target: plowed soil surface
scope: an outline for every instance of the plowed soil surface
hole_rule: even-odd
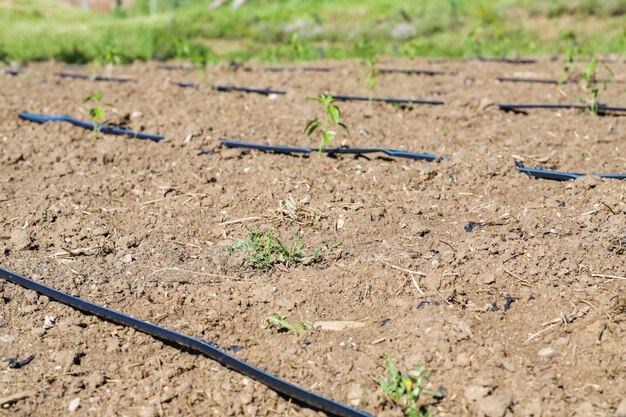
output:
[[[435,416],[610,416],[626,414],[626,237],[626,182],[589,177],[563,182],[532,178],[515,170],[516,158],[528,166],[583,173],[626,173],[626,115],[595,116],[582,110],[532,110],[524,114],[501,112],[494,103],[582,103],[588,95],[579,84],[551,85],[496,82],[495,76],[560,77],[562,64],[542,59],[531,65],[477,62],[386,61],[381,67],[436,69],[455,73],[436,77],[382,73],[373,92],[366,85],[367,67],[359,62],[314,62],[306,65],[333,68],[328,72],[306,71],[298,64],[288,71],[270,72],[261,64],[215,66],[203,71],[166,71],[156,63],[102,69],[99,73],[137,78],[139,82],[126,84],[57,78],[61,64],[46,63],[29,66],[24,77],[0,76],[0,259],[4,268],[91,301],[216,344],[241,359],[313,391],[376,415],[401,416],[401,410],[383,402],[378,382],[386,375],[388,355],[403,372],[422,364],[434,370],[427,387],[445,392],[443,400],[422,399]],[[23,392],[23,398],[1,404],[1,414],[16,416],[238,416],[319,415],[202,356],[191,354],[119,325],[108,323],[3,281],[0,285],[0,359],[36,357],[19,370],[0,362],[0,400]],[[338,132],[334,145],[385,147],[452,157],[435,163],[382,157],[284,155],[220,147],[221,138],[269,144],[316,146],[319,141],[302,133],[307,119],[321,115],[319,103],[304,99],[327,90],[339,94],[443,100],[447,104],[404,109],[382,103],[339,103],[351,136]],[[308,254],[317,251],[322,257],[263,270],[249,267],[245,250],[229,253],[228,247],[248,238],[250,229],[271,230],[286,243],[297,233]],[[168,137],[160,143],[94,133],[65,123],[36,124],[19,119],[17,113],[68,114],[88,121],[90,104],[82,99],[95,91],[102,92],[108,122]],[[329,331],[325,325],[296,335],[260,325],[272,313],[282,313],[292,322],[356,321],[352,327]],[[609,64],[617,80],[599,88],[600,101],[611,105],[626,105],[626,64]],[[209,87],[218,84],[288,90],[284,96],[215,92]],[[198,89],[176,87],[171,81],[199,82]],[[601,65],[599,78],[609,77]],[[467,232],[469,222],[480,224]]]

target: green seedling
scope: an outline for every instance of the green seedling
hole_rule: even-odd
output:
[[[282,315],[279,313],[275,313],[266,317],[261,324],[261,329],[266,329],[274,327],[280,331],[288,331],[292,333],[297,336],[304,330],[312,330],[314,325],[310,322],[302,320],[295,324],[293,324],[286,320],[286,316]]]
[[[375,57],[372,57],[366,61],[369,70],[367,80],[367,84],[372,90],[376,87],[378,83],[378,77],[380,73],[380,69],[378,67],[380,60]]]
[[[598,100],[599,90],[596,81],[596,74],[597,62],[595,57],[593,57],[586,67],[585,72],[582,78],[585,84],[584,85],[586,91],[588,95],[588,103],[590,107],[590,111],[593,115],[597,115],[598,109]]]
[[[578,45],[574,40],[566,51],[564,61],[563,69],[563,73],[559,80],[559,84],[565,83],[570,77],[574,67],[575,61],[576,56],[579,54],[580,50]]]
[[[388,370],[388,378],[380,381],[380,387],[383,393],[383,401],[401,406],[406,417],[426,417],[431,415],[425,406],[420,404],[420,398],[424,395],[429,395],[437,399],[441,398],[441,393],[426,389],[425,385],[428,379],[434,372],[426,369],[424,365],[415,366],[413,370],[409,373],[399,373],[391,356],[387,356]]]
[[[343,128],[345,132],[349,134],[349,130],[347,126],[341,122],[341,112],[339,108],[335,103],[338,102],[329,94],[322,94],[317,97],[308,98],[308,100],[312,100],[320,102],[323,106],[324,110],[324,116],[321,122],[317,117],[310,120],[306,123],[304,130],[308,137],[320,129],[320,140],[319,155],[331,144],[333,139],[336,135],[336,131],[328,130],[332,127],[339,127]]]
[[[99,92],[92,92],[90,95],[83,98],[83,103],[93,103],[94,105],[89,110],[89,114],[91,118],[94,123],[94,129],[93,131],[96,136],[100,132],[100,127],[106,120],[106,112],[105,107],[113,107],[112,104],[100,104],[103,98],[103,94]]]
[[[245,261],[250,266],[254,268],[265,269],[270,268],[278,264],[293,265],[301,262],[306,254],[305,250],[300,240],[300,236],[297,232],[293,235],[291,243],[289,247],[276,237],[271,230],[262,232],[257,229],[249,229],[249,239],[246,241],[241,241],[228,248],[228,253],[233,253],[238,250],[246,250],[249,254]]]

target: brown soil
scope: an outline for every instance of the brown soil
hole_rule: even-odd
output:
[[[105,306],[226,347],[236,345],[243,349],[233,355],[298,384],[376,415],[402,415],[381,403],[378,382],[386,373],[386,355],[391,355],[403,371],[421,363],[437,371],[430,379],[430,388],[445,387],[446,396],[438,405],[426,399],[434,416],[528,416],[613,415],[626,409],[626,307],[625,280],[592,275],[626,276],[626,255],[617,238],[626,235],[626,182],[588,177],[568,183],[533,179],[514,170],[514,155],[524,158],[527,165],[579,172],[626,172],[626,117],[596,117],[581,111],[531,111],[526,115],[500,112],[491,102],[578,103],[584,95],[579,87],[496,83],[495,76],[533,75],[559,77],[559,64],[543,60],[537,66],[466,62],[439,63],[395,61],[384,66],[448,69],[459,75],[433,77],[381,75],[374,95],[446,100],[447,105],[404,110],[386,104],[342,103],[341,108],[352,135],[337,137],[338,144],[388,147],[451,156],[454,160],[430,163],[402,159],[292,156],[219,148],[220,137],[264,143],[315,146],[318,141],[301,133],[307,119],[318,114],[318,104],[303,99],[326,90],[346,94],[368,94],[363,78],[367,68],[356,62],[321,62],[308,65],[334,66],[333,73],[265,72],[260,64],[234,70],[224,65],[201,72],[166,72],[155,63],[108,69],[112,75],[140,77],[138,84],[101,83],[56,78],[57,64],[32,65],[24,79],[0,75],[0,225],[3,267]],[[0,398],[26,391],[25,398],[2,407],[12,415],[65,415],[74,398],[81,398],[76,416],[316,415],[281,398],[264,387],[209,360],[166,345],[143,334],[83,314],[18,287],[0,281],[0,351],[0,358],[37,356],[21,370],[0,366]],[[320,263],[253,271],[244,265],[244,253],[228,254],[227,247],[247,237],[249,226],[272,230],[286,240],[299,230],[307,250],[342,242],[341,246],[326,251]],[[95,134],[63,123],[33,124],[17,118],[18,111],[90,117],[82,98],[94,91],[102,91],[112,123],[127,119],[129,128],[167,135],[168,140],[160,143]],[[365,326],[339,331],[316,329],[297,336],[259,327],[264,317],[279,311],[293,321],[358,321]],[[211,92],[207,86],[218,83],[289,90],[287,96]],[[615,83],[600,91],[601,101],[624,106],[625,84]],[[301,208],[293,218],[279,209],[292,199]],[[200,90],[176,88],[170,80],[202,83]],[[463,229],[469,221],[487,223],[469,233]],[[625,64],[611,66],[618,78],[626,74]],[[44,329],[45,316],[57,317],[51,328]],[[505,296],[516,298],[504,312]]]

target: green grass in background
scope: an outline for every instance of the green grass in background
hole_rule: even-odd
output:
[[[115,11],[108,14],[89,12],[51,0],[0,0],[0,60],[25,62],[52,58],[69,63],[101,62],[127,63],[137,59],[181,59],[207,63],[228,60],[256,59],[268,62],[307,60],[326,58],[370,57],[376,55],[413,57],[516,56],[535,54],[562,54],[576,40],[585,54],[625,53],[626,49],[626,0],[312,0],[249,0],[236,11],[228,5],[215,9],[209,8],[210,0],[157,0],[157,13],[149,16],[149,0],[137,0],[129,9]]]

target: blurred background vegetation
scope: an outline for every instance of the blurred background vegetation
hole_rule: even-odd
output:
[[[175,59],[200,63],[255,59],[267,62],[310,60],[321,58],[371,57],[377,55],[409,57],[417,56],[432,57],[508,57],[562,54],[574,45],[583,54],[618,54],[626,57],[626,0],[246,0],[123,0],[88,0],[96,5],[83,10],[86,0],[73,0],[74,4],[57,0],[0,0],[0,61],[13,62],[53,59],[70,63],[128,63],[134,60]]]

